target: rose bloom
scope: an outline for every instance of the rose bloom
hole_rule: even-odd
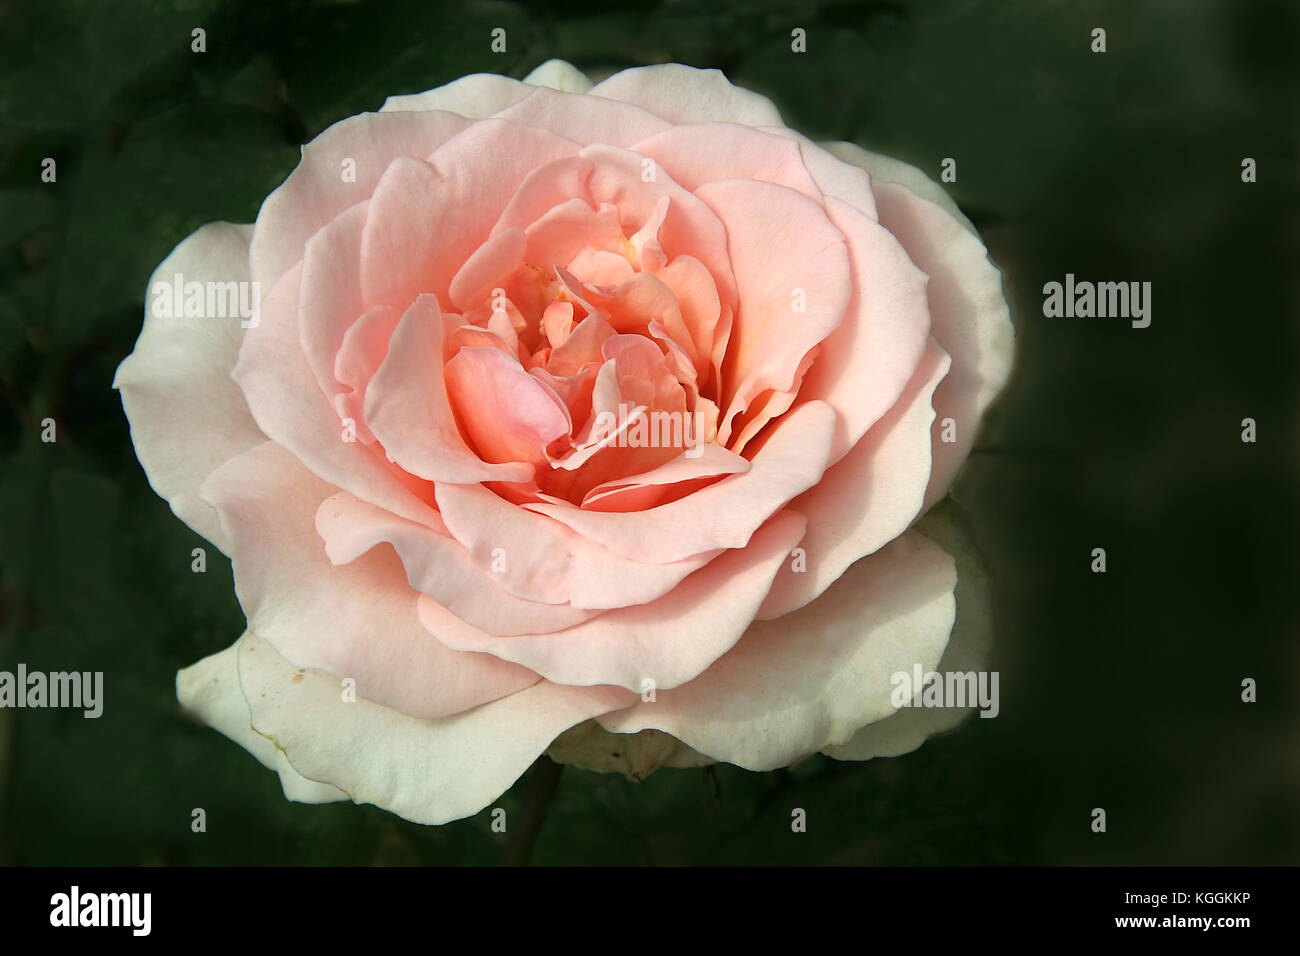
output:
[[[116,374],[137,454],[153,486],[182,520],[229,556],[248,629],[234,644],[177,675],[181,704],[278,772],[290,800],[371,802],[410,820],[434,825],[476,813],[502,794],[539,755],[640,778],[657,767],[727,762],[753,770],[777,769],[819,751],[847,760],[905,751],[953,721],[891,702],[891,675],[938,666],[954,630],[956,561],[936,540],[960,540],[937,518],[926,535],[913,526],[947,491],[1011,365],[1013,335],[999,276],[974,230],[939,187],[914,168],[844,143],[816,144],[785,126],[771,102],[711,71],[670,64],[623,71],[594,86],[569,64],[551,60],[524,81],[480,73],[336,123],[304,147],[301,162],[249,225],[209,224],[182,242],[153,275],[143,334]],[[254,311],[232,309],[236,290],[253,290]]]

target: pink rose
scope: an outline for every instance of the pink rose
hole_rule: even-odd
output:
[[[940,188],[912,167],[840,142],[819,146],[785,127],[772,103],[712,72],[672,64],[624,71],[594,86],[569,65],[552,60],[523,82],[481,73],[336,123],[304,148],[300,165],[264,203],[253,226],[210,223],[180,244],[152,277],[143,334],[116,376],[141,464],[178,516],[229,556],[248,628],[234,645],[178,674],[181,703],[278,772],[291,800],[371,802],[416,822],[438,824],[488,806],[543,752],[587,766],[643,774],[659,766],[725,761],[758,771],[781,767],[819,750],[853,760],[916,746],[933,725],[898,725],[890,675],[937,665],[954,626],[955,560],[912,524],[946,493],[1011,365],[1012,332],[998,274],[972,228]]]

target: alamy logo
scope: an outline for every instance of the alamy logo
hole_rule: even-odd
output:
[[[172,282],[157,281],[150,288],[152,315],[161,318],[242,318],[242,328],[255,328],[259,322],[260,296],[260,283],[256,281],[186,281],[181,273],[175,273]]]
[[[25,664],[19,663],[16,672],[0,671],[0,708],[66,708],[83,709],[83,718],[97,718],[101,716],[103,707],[102,687],[103,683],[103,672],[53,672],[28,671]]]
[[[50,925],[56,927],[131,927],[134,936],[148,936],[151,930],[151,893],[81,893],[78,886],[73,885],[68,893],[56,893],[51,898]]]
[[[703,454],[705,442],[709,440],[707,417],[701,411],[689,412],[650,411],[646,406],[638,405],[629,412],[627,405],[620,405],[618,414],[607,410],[598,411],[593,424],[590,439],[602,447],[635,448],[684,448],[684,458],[697,459]]]
[[[1000,711],[999,694],[999,672],[950,672],[943,674],[935,671],[923,672],[920,664],[915,664],[911,672],[899,671],[890,678],[894,689],[891,695],[893,707],[953,708],[980,707],[980,718],[995,718]]]
[[[1043,316],[1048,317],[1116,317],[1129,318],[1133,328],[1147,328],[1151,323],[1151,282],[1106,282],[1076,281],[1073,273],[1067,273],[1064,284],[1053,281],[1043,285]]]

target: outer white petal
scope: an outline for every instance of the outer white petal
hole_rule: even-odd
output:
[[[962,526],[954,505],[945,501],[927,514],[916,526],[917,530],[941,544],[956,560],[958,579],[956,590],[956,617],[950,641],[936,669],[939,673],[987,671],[991,661],[994,633],[992,610],[992,583],[982,560]],[[954,729],[969,716],[974,708],[913,708],[899,709],[893,715],[861,728],[846,744],[824,748],[823,753],[839,760],[864,760],[879,756],[895,756],[915,750],[928,738]]]
[[[503,75],[487,73],[468,74],[442,86],[421,93],[389,96],[381,108],[380,112],[445,110],[473,119],[485,118],[519,101],[532,92],[534,86]]]
[[[989,259],[980,237],[963,227],[941,207],[902,186],[887,183],[874,185],[880,222],[896,236],[914,263],[929,276],[927,295],[932,322],[931,334],[952,357],[951,370],[934,393],[935,419],[932,438],[933,466],[925,503],[927,509],[945,495],[971,451],[985,411],[1007,381],[1014,358],[1014,334],[1000,272]],[[955,442],[942,440],[946,418],[955,422]]]
[[[779,112],[769,99],[755,92],[733,85],[720,70],[701,69],[674,63],[669,63],[624,70],[593,86],[590,92],[595,95],[630,103],[673,123],[730,122],[750,126],[784,126]]]
[[[476,813],[506,790],[561,732],[586,719],[626,705],[637,696],[625,690],[607,687],[575,688],[544,682],[459,715],[437,719],[417,719],[361,698],[345,701],[338,679],[323,672],[299,668],[278,654],[271,645],[251,634],[240,644],[239,677],[254,729],[282,749],[297,772],[308,778],[329,782],[360,803],[372,803],[419,824],[440,824]]]
[[[237,670],[238,647],[248,636],[247,631],[235,644],[178,672],[176,679],[177,696],[183,707],[201,720],[244,748],[266,767],[278,773],[287,800],[305,803],[324,803],[348,799],[347,795],[334,787],[305,779],[293,770],[284,755],[271,741],[255,732],[250,725],[249,709],[240,688]]]
[[[638,701],[633,707],[598,718],[603,727],[619,733],[655,728],[668,732],[702,754],[752,770],[768,770],[787,765],[811,753],[848,740],[863,725],[894,713],[892,675],[919,663],[925,671],[933,669],[946,646],[953,621],[955,573],[952,558],[926,537],[911,530],[878,552],[856,563],[816,601],[778,620],[754,624],[735,647],[689,684],[657,694],[654,702]]]
[[[867,171],[875,183],[887,183],[901,185],[916,195],[940,206],[972,233],[978,234],[973,225],[944,188],[915,166],[900,160],[872,152],[852,143],[840,141],[828,141],[820,144],[824,149],[844,161]]]
[[[120,391],[136,453],[154,490],[168,501],[176,516],[224,551],[228,547],[213,509],[198,498],[198,488],[210,473],[227,460],[266,440],[253,420],[240,390],[230,377],[244,332],[237,307],[224,309],[234,315],[169,318],[154,315],[155,304],[162,305],[162,295],[154,296],[155,282],[172,286],[176,274],[185,282],[250,282],[248,249],[253,227],[220,222],[206,225],[179,244],[154,272],[149,282],[144,325],[133,352],[119,366],[112,386]],[[184,301],[173,305],[183,311]]]
[[[566,61],[559,59],[551,59],[536,67],[522,82],[537,86],[545,86],[571,93],[586,93],[591,89],[593,84],[587,76]]]

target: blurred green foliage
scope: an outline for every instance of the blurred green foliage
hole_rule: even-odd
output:
[[[1005,275],[1019,329],[1017,369],[958,488],[997,577],[1002,716],[974,722],[903,757],[848,765],[817,757],[784,772],[660,771],[642,783],[567,768],[533,855],[538,863],[1300,863],[1300,730],[1296,665],[1297,231],[1300,8],[1287,2],[821,2],[483,3],[33,0],[0,6],[0,651],[0,668],[104,670],[107,701],[99,721],[65,711],[0,711],[0,863],[496,863],[504,851],[488,813],[441,828],[420,828],[371,807],[294,805],[282,800],[276,778],[233,744],[178,712],[173,672],[235,639],[244,625],[224,560],[192,574],[189,551],[202,544],[147,487],[110,379],[139,332],[147,276],[177,242],[208,220],[252,221],[262,198],[294,167],[299,145],[335,120],[478,70],[520,76],[553,55],[595,72],[667,60],[714,67],[773,98],[791,125],[819,138],[849,139],[936,172],[943,156],[959,161],[951,192],[976,223]],[[1040,287],[1069,271],[1083,278],[1153,281],[1154,325],[1140,332],[1119,321],[1042,319]],[[1109,573],[1089,574],[1089,553],[1107,547]],[[1259,421],[1258,444],[1239,442],[1241,418]],[[1259,703],[1239,702],[1244,676],[1259,680]],[[1258,160],[1259,183],[1240,182],[1241,157]],[[808,833],[790,833],[791,807],[808,810]],[[1093,27],[1108,29],[1108,53],[1088,51]],[[208,833],[190,832],[190,808],[207,809]],[[808,54],[790,53],[791,28],[807,30]],[[1088,829],[1095,806],[1109,811],[1107,835]],[[58,419],[58,443],[38,439],[45,416]],[[489,31],[507,29],[507,53],[490,52]],[[57,159],[57,183],[39,181],[44,157]],[[192,28],[206,29],[207,52],[190,52]],[[517,810],[526,779],[498,803]]]

